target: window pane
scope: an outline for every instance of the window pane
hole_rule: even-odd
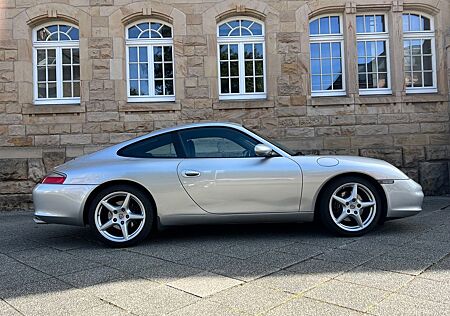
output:
[[[220,62],[220,76],[225,77],[223,76],[227,76],[229,75],[228,62]]]
[[[406,87],[412,87],[412,73],[410,72],[406,72],[405,75],[405,83]]]
[[[164,60],[167,61],[172,61],[172,46],[164,46]]]
[[[51,66],[47,68],[47,80],[50,81],[56,81],[56,68],[55,66]]]
[[[56,84],[57,83],[48,83],[48,98],[55,98],[57,97]]]
[[[227,36],[228,34],[231,30],[231,28],[225,23],[219,26],[219,36]]]
[[[320,76],[314,75],[312,77],[312,91],[317,91],[321,90],[321,83]]]
[[[245,61],[245,75],[248,76],[252,76],[253,74],[253,62],[251,61]]]
[[[323,75],[322,78],[322,90],[332,90],[332,76],[330,75]]]
[[[341,65],[341,59],[337,59],[335,58],[333,59],[332,60],[332,70],[334,74],[340,73],[342,72]]]
[[[420,87],[424,86],[422,84],[422,72],[413,72],[413,79],[412,77],[413,82],[413,86],[416,87]]]
[[[220,45],[220,60],[228,60],[228,45]]]
[[[312,60],[311,63],[311,70],[312,74],[320,74],[320,60]]]
[[[63,85],[63,97],[72,97],[72,87],[71,82],[64,82]]]
[[[154,77],[157,78],[162,78],[163,76],[162,68],[162,64],[160,63],[154,63]]]
[[[56,50],[54,49],[48,49],[47,52],[47,64],[50,65],[55,65],[56,63]]]
[[[319,34],[319,22],[317,18],[316,20],[315,20],[311,22],[310,21],[309,27],[310,33],[311,35],[315,35]]]
[[[173,84],[173,80],[165,80],[165,94],[168,95],[173,95],[174,93]]]
[[[423,45],[422,43],[423,54],[432,54],[431,44],[431,40],[424,40],[422,41]]]
[[[140,83],[140,93],[141,97],[143,95],[149,95],[149,93],[148,80],[141,80]]]
[[[78,28],[75,28],[75,27],[71,29],[68,34],[69,34],[70,38],[73,40],[79,40],[79,32]]]
[[[379,73],[378,76],[378,88],[388,88],[387,73]]]
[[[376,55],[376,46],[375,42],[371,41],[366,41],[366,55],[368,56],[375,57]]]
[[[330,21],[331,31],[332,34],[339,34],[340,32],[339,17],[335,16],[331,16],[333,17],[330,17]]]
[[[377,56],[386,56],[386,45],[385,41],[377,41],[376,44],[376,52]]]
[[[321,70],[322,68],[322,74],[331,74],[331,59],[322,59],[322,65]]]
[[[411,55],[411,41],[407,40],[405,40],[404,43],[404,55],[407,56]]]
[[[335,57],[341,57],[341,47],[340,43],[333,43],[331,44],[332,46],[332,56]]]
[[[330,32],[329,17],[323,17],[319,19],[320,27],[320,34],[329,34]]]
[[[365,74],[359,74],[358,78],[359,88],[360,89],[367,89],[367,75]]]
[[[253,77],[249,77],[251,78],[245,78],[245,92],[248,93],[253,93],[254,91],[254,81]]]
[[[384,15],[376,15],[376,32],[385,32],[385,19]]]
[[[424,86],[427,87],[432,87],[433,85],[433,73],[431,72],[425,72],[424,75]]]
[[[377,82],[377,74],[368,74],[368,88],[376,88],[378,87]]]
[[[368,58],[367,61],[367,71],[370,72],[376,72],[377,70],[376,63],[376,59],[374,58]]]
[[[263,75],[263,61],[255,61],[255,75]]]
[[[173,78],[173,68],[172,63],[164,63],[164,74],[165,78]]]
[[[46,51],[42,49],[38,49],[40,50],[37,50],[37,64],[40,65],[45,65],[46,63]]]
[[[421,30],[420,25],[420,19],[418,15],[412,14],[410,16],[410,30],[413,31],[419,31]]]
[[[129,61],[132,62],[137,62],[137,47],[130,47],[129,50]]]
[[[255,22],[250,28],[250,29],[254,36],[255,35],[262,35],[262,25],[258,23]]]
[[[404,32],[408,32],[410,29],[409,18],[409,14],[403,14],[402,19],[403,17],[403,30]]]
[[[231,81],[231,93],[239,93],[239,79],[237,78],[232,78]]]
[[[45,83],[39,83],[38,86],[38,98],[47,98],[46,85]]]
[[[253,45],[251,44],[245,44],[244,47],[244,58],[247,59],[252,59],[253,57]]]
[[[262,44],[254,44],[254,58],[257,59],[263,59],[263,48]]]
[[[422,22],[422,30],[426,31],[430,31],[431,30],[431,26],[430,19],[427,18],[422,16],[421,18]]]
[[[79,49],[72,49],[72,63],[75,64],[79,64]]]
[[[386,57],[378,57],[377,61],[378,65],[378,71],[381,72],[387,72],[387,61]]]
[[[160,46],[155,46],[154,48],[153,46],[154,61],[162,61],[162,47]]]
[[[63,80],[69,80],[73,79],[70,77],[72,77],[71,72],[71,66],[63,66]],[[49,79],[52,80],[54,79]],[[55,78],[54,80],[56,80]]]
[[[321,57],[324,58],[331,57],[330,47],[330,43],[322,43],[321,46]]]
[[[164,25],[160,30],[160,32],[163,38],[171,38],[172,36],[171,29],[172,28],[166,25]]]
[[[43,68],[42,66],[37,68],[38,70],[37,69],[38,77],[38,81],[46,81],[46,69],[45,65]]]
[[[413,64],[413,71],[417,70],[418,71],[422,70],[422,57],[420,56],[413,56],[412,60]]]
[[[238,62],[237,61],[235,62],[230,62],[230,75],[233,76],[239,76]]]
[[[155,95],[163,95],[163,80],[155,80]]]
[[[138,65],[136,64],[130,64],[129,67],[129,77],[132,79],[137,79],[138,77]]]
[[[320,44],[314,43],[312,44],[310,44],[310,50],[311,58],[320,58]]]
[[[139,61],[142,62],[147,62],[148,60],[147,51],[147,47],[139,47]]]
[[[365,16],[365,32],[367,33],[371,32],[375,32],[375,17],[371,15],[367,15],[369,16]]]
[[[130,94],[131,96],[135,96],[138,95],[138,81],[136,80],[130,80]]]
[[[430,56],[424,56],[423,59],[423,70],[432,70],[432,57]]]
[[[364,33],[364,16],[358,16],[357,15],[356,20],[357,33]]]
[[[255,80],[255,88],[256,92],[264,92],[264,81],[263,77],[256,77]]]
[[[238,45],[234,44],[230,45],[229,46],[229,52],[230,60],[237,60],[238,58]]]
[[[420,55],[421,53],[421,44],[422,46],[421,40],[415,40],[411,41],[412,43],[412,48],[411,46],[412,52],[412,54],[415,55]]]
[[[365,42],[363,41],[359,41],[358,40],[357,45],[358,56],[361,57],[366,55],[365,50]]]
[[[69,49],[62,49],[62,63],[65,64],[71,64],[71,50]]]
[[[229,90],[229,79],[225,78],[225,79],[223,78],[219,81],[221,81],[221,92],[222,94],[227,93],[231,92]]]
[[[139,74],[141,79],[147,79],[148,77],[148,64],[146,63],[140,63],[139,66],[139,70],[140,74]]]
[[[412,62],[411,61],[412,57],[408,56],[406,57],[404,57],[404,70],[406,71],[410,71],[411,69]]]
[[[130,28],[129,27],[128,34],[128,38],[138,38],[139,35],[141,31],[135,26],[134,26]]]
[[[166,133],[158,136],[150,137],[141,141],[136,142],[123,148],[119,150],[118,155],[126,157],[147,158],[151,158],[155,157],[160,158],[173,158],[177,157],[177,155],[173,141],[173,133]]]
[[[336,90],[341,90],[343,88],[342,81],[342,75],[338,74],[340,75],[334,75],[333,78],[333,89]]]
[[[73,78],[71,79],[76,80],[80,80],[80,66],[78,65],[74,66],[73,67]]]
[[[73,97],[80,97],[80,82],[74,82],[73,85]]]
[[[367,72],[367,70],[366,66],[367,66],[366,62],[366,58],[358,58],[358,70],[360,73],[363,72]]]

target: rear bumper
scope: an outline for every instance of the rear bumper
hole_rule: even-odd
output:
[[[38,184],[33,191],[33,200],[35,211],[35,222],[40,223],[52,223],[84,226],[83,215],[84,205],[90,193],[95,189],[96,185],[72,185],[50,184]]]
[[[422,191],[422,187],[412,179],[406,180],[395,180],[393,184],[381,184],[386,194],[388,205],[387,218],[400,218],[415,215],[422,211],[422,206],[424,195]]]

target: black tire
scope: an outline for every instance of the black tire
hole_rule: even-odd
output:
[[[319,218],[323,225],[331,232],[336,235],[350,237],[361,236],[374,229],[381,220],[383,212],[383,205],[379,190],[372,182],[362,177],[354,176],[346,176],[333,180],[327,184],[319,198],[318,205]],[[341,193],[345,194],[353,184],[358,184],[357,190],[362,190],[360,198],[356,202],[351,200],[344,204],[332,198],[334,193]],[[373,199],[375,203],[375,207],[368,207],[360,209],[357,203],[361,199],[367,195],[369,201]],[[339,212],[343,216],[347,216],[339,223],[337,224]],[[357,216],[361,217],[360,223],[367,224],[362,226],[358,225]],[[343,198],[350,199],[351,196],[344,195]],[[359,213],[356,215],[352,214],[355,211]],[[335,192],[341,188],[342,191]],[[352,226],[357,226],[353,230]],[[349,185],[348,189],[344,186]],[[368,194],[368,190],[372,195]],[[366,219],[363,217],[367,215]]]
[[[98,192],[97,194],[91,202],[88,211],[88,222],[91,230],[96,237],[104,244],[110,247],[128,247],[136,244],[148,237],[152,230],[154,219],[154,212],[152,204],[148,196],[148,193],[137,187],[125,184],[123,185],[114,185],[105,188]],[[100,232],[96,224],[96,210],[102,200],[110,195],[117,193],[131,193],[133,204],[138,205],[139,209],[143,206],[143,210],[141,212],[145,214],[145,219],[140,220],[137,225],[136,221],[130,220],[125,220],[127,227],[134,225],[139,227],[135,230],[135,233],[131,239],[119,241],[120,240],[110,240]],[[110,229],[119,229],[121,227],[117,221]],[[102,210],[103,213],[108,212],[107,210]],[[113,206],[121,207],[120,204]],[[137,229],[141,230],[136,234]],[[127,221],[131,221],[129,225]],[[136,201],[139,200],[140,204]],[[137,215],[141,215],[139,212]],[[141,227],[142,220],[143,222]]]

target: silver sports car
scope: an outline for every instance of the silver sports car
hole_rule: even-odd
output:
[[[197,123],[159,130],[140,137],[73,160],[57,167],[36,186],[33,192],[36,222],[78,225],[89,225],[99,239],[109,246],[128,246],[143,240],[158,225],[177,225],[211,223],[272,222],[294,221],[299,222],[318,220],[334,233],[346,236],[358,236],[372,230],[377,224],[386,220],[414,215],[421,211],[423,196],[421,186],[395,167],[384,161],[367,158],[343,156],[304,156],[236,124],[230,123]]]

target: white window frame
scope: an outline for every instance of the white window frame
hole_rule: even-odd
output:
[[[266,62],[265,33],[265,24],[260,20],[245,16],[234,16],[234,17],[221,21],[217,25],[217,53],[218,51],[217,60],[217,71],[219,100],[242,100],[263,99],[267,98]],[[244,45],[246,44],[262,44],[263,52],[263,76],[264,92],[245,93],[245,80]],[[233,44],[238,45],[238,60],[239,82],[239,93],[229,93],[221,94],[221,87],[220,64],[220,45],[224,44],[232,45]],[[262,36],[235,36],[223,37],[219,36],[219,27],[223,24],[235,20],[246,20],[256,22],[262,25]]]
[[[308,20],[308,28],[310,23],[323,17],[337,16],[339,19],[340,34],[315,34],[313,35],[309,34],[309,44],[334,43],[340,43],[341,49],[341,59],[342,81],[342,89],[336,90],[320,90],[312,91],[312,73],[310,70],[310,91],[312,97],[335,96],[344,96],[347,94],[346,89],[346,67],[344,51],[344,39],[343,28],[344,20],[342,14],[335,14],[331,13],[317,16],[312,19]],[[310,69],[312,69],[311,60],[310,56]],[[320,74],[322,77],[322,68]]]
[[[406,87],[406,93],[409,94],[432,93],[438,93],[437,82],[437,72],[436,51],[435,34],[435,30],[434,17],[421,12],[413,11],[405,11],[402,15],[402,23],[403,21],[403,14],[413,14],[417,15],[422,16],[430,20],[430,31],[409,31],[407,32],[403,31],[403,22],[402,25],[403,37],[403,41],[408,40],[431,40],[432,67],[432,72],[433,86],[429,87]],[[423,65],[423,53],[422,55],[422,67]],[[403,73],[405,74],[404,68]],[[423,83],[423,77],[422,80]]]
[[[147,19],[143,20],[135,21],[125,28],[125,40],[126,62],[126,78],[127,102],[131,103],[142,102],[172,102],[176,100],[175,89],[175,65],[174,54],[173,31],[173,25],[161,20],[153,19]],[[172,46],[172,52],[173,90],[173,95],[154,95],[154,88],[155,80],[154,75],[154,64],[153,47],[156,46]],[[130,95],[129,57],[129,47],[147,47],[148,66],[149,96]],[[159,38],[137,39],[129,39],[128,35],[128,30],[135,25],[142,23],[153,23],[160,23],[169,26],[171,29],[172,38]]]
[[[33,105],[55,105],[80,104],[80,97],[63,97],[62,49],[79,48],[79,40],[61,41],[37,41],[37,31],[45,27],[53,25],[67,25],[79,29],[79,27],[71,23],[60,21],[54,21],[43,24],[41,24],[32,30],[33,54]],[[56,82],[57,98],[38,98],[38,85],[37,62],[37,51],[40,49],[55,49],[56,53]],[[81,93],[81,77],[80,79],[80,95]],[[81,64],[80,69],[81,71]]]
[[[360,41],[385,41],[386,45],[386,58],[387,76],[387,80],[388,88],[375,88],[359,89],[359,94],[362,95],[392,94],[390,60],[389,32],[389,28],[388,17],[386,13],[371,12],[369,13],[365,13],[357,14],[357,16],[375,16],[380,15],[384,16],[385,30],[384,32],[372,32],[356,33],[356,45]],[[359,78],[359,70],[357,73]],[[359,87],[359,80],[358,81],[358,89]],[[377,73],[378,75],[378,68]],[[356,57],[359,58],[359,56]]]

